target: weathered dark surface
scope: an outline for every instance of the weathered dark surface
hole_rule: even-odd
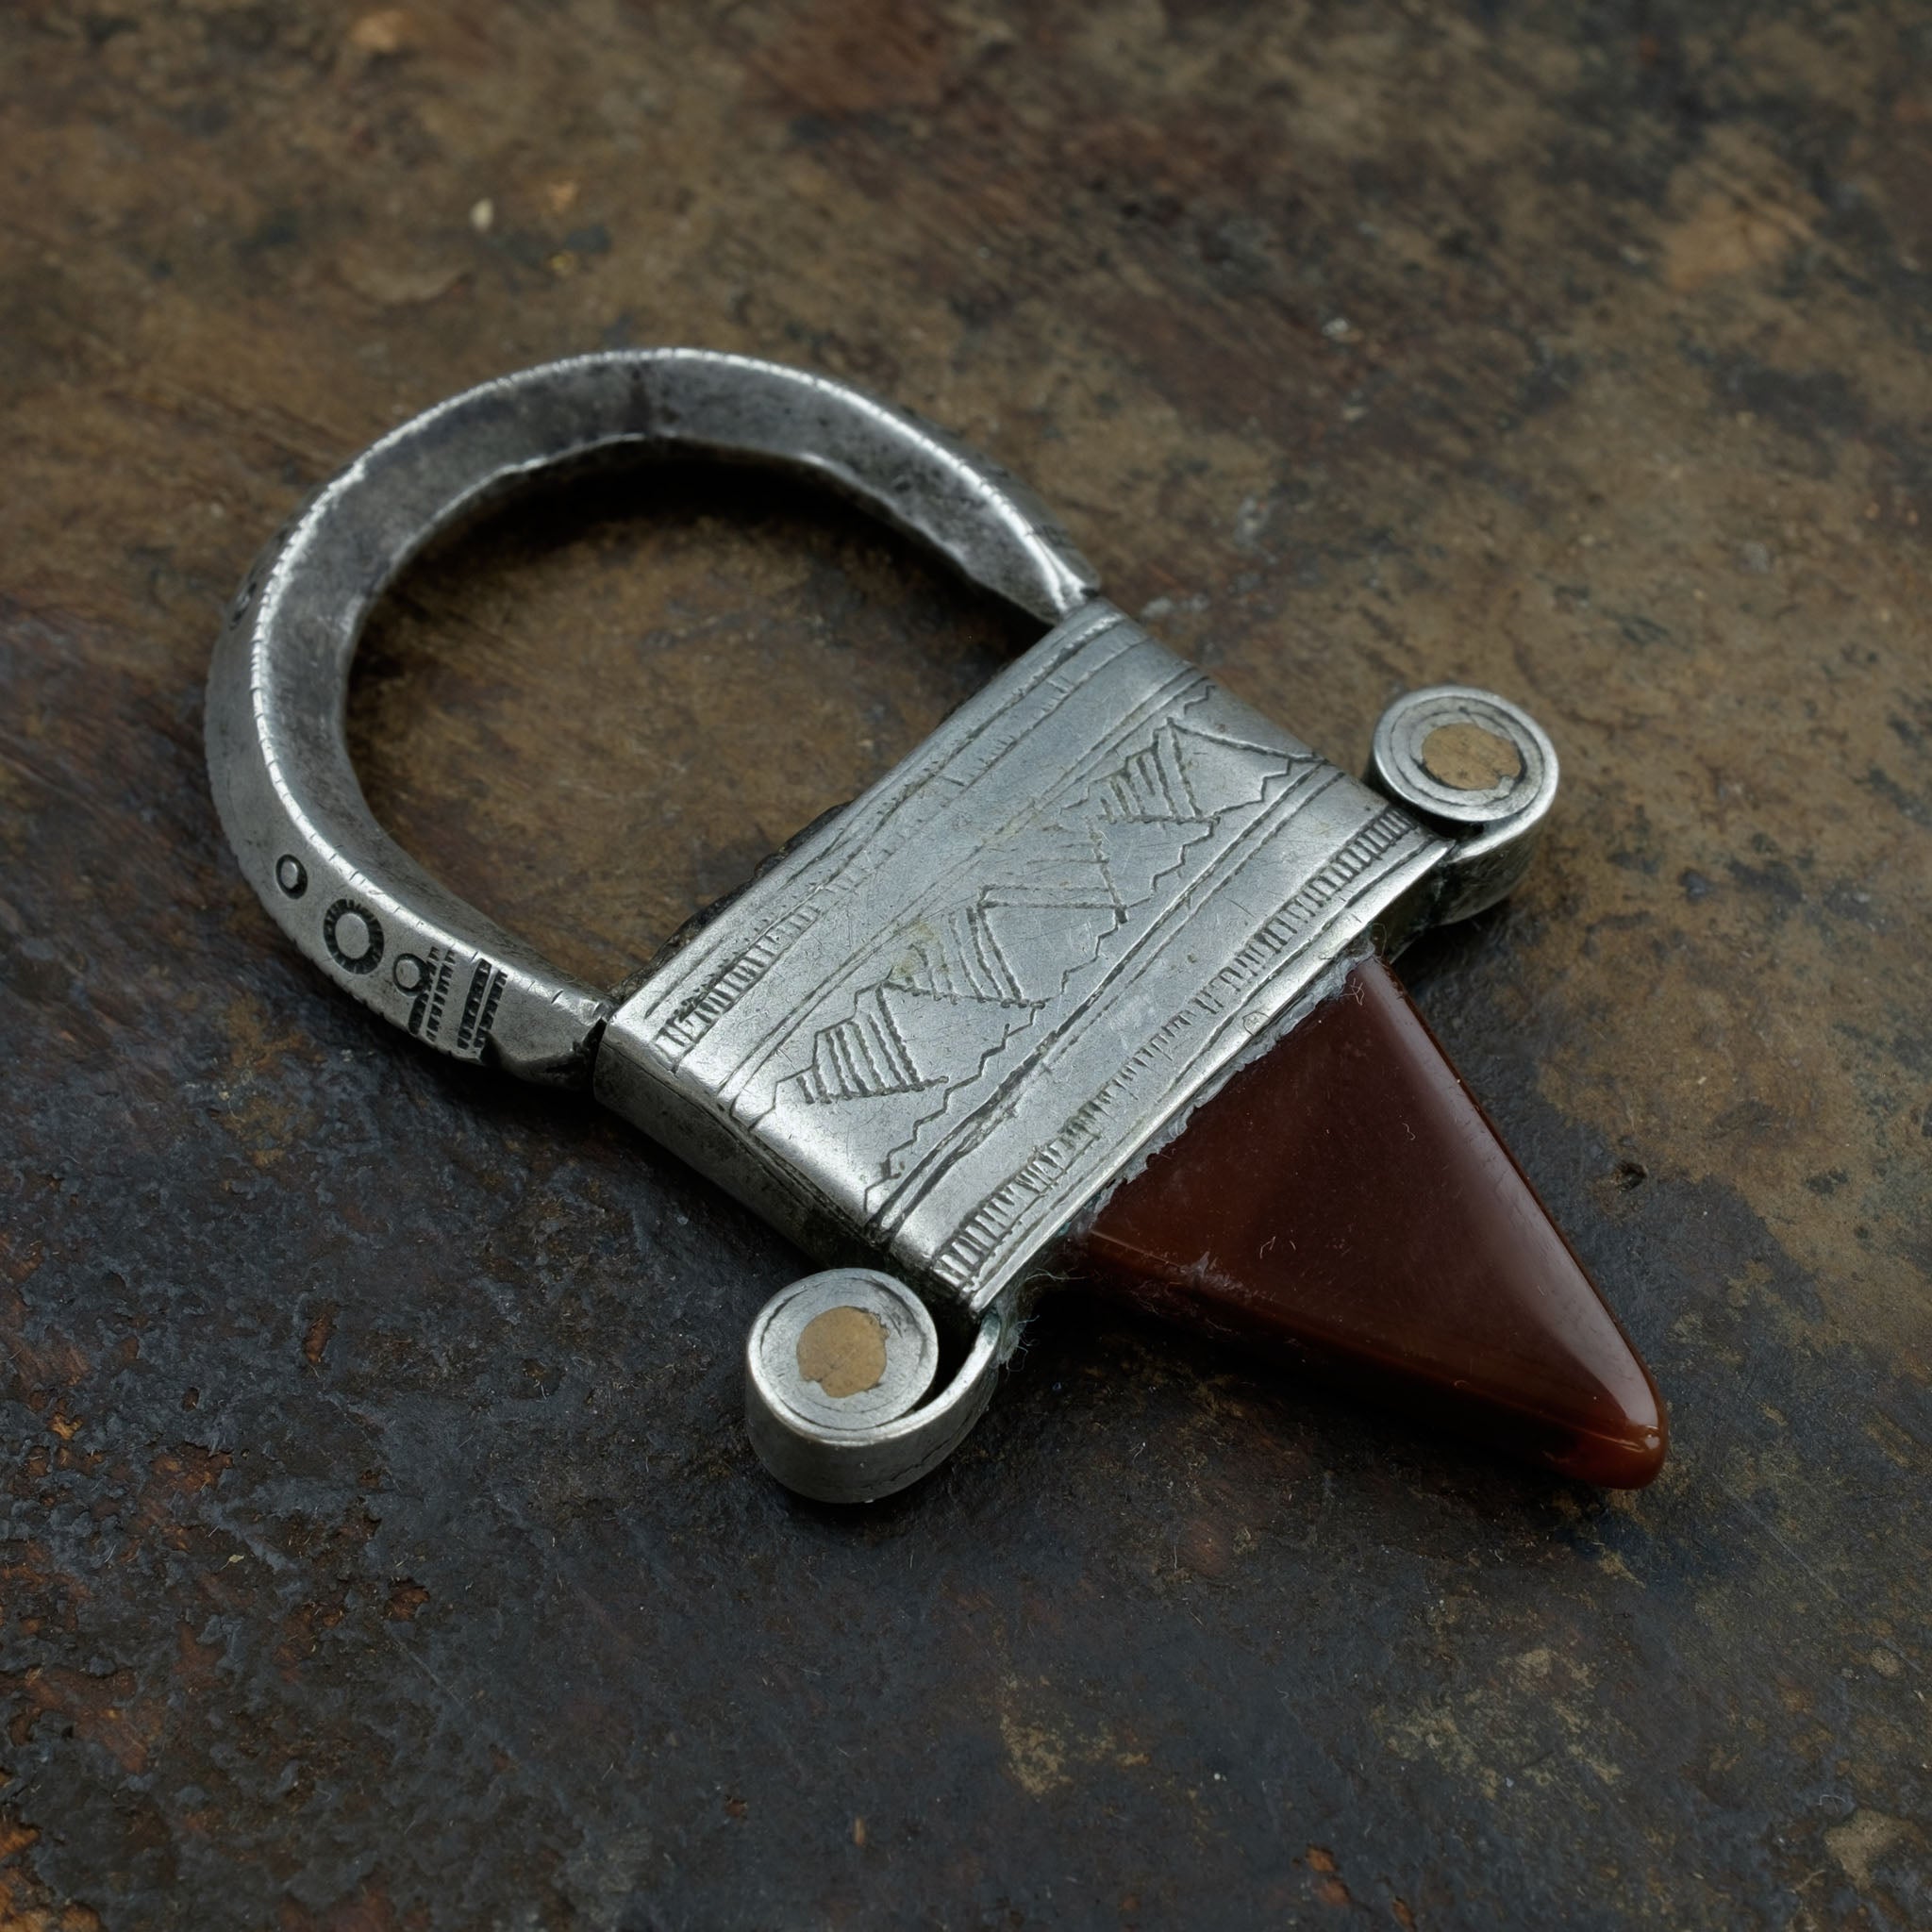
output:
[[[1932,1919],[1927,1179],[1932,1095],[1932,20],[1908,5],[811,8],[141,6],[91,13],[33,0],[0,14],[0,557],[5,1480],[0,1928],[904,1925],[1907,1926]],[[1417,993],[1644,1350],[1673,1405],[1674,1459],[1656,1489],[1613,1503],[1350,1409],[1185,1341],[1070,1307],[1046,1319],[966,1452],[923,1491],[850,1518],[793,1504],[758,1474],[738,1420],[739,1341],[796,1257],[615,1123],[433,1063],[325,990],[278,940],[222,851],[200,764],[201,682],[219,610],[254,550],[304,491],[396,419],[473,377],[599,341],[687,340],[792,358],[867,381],[983,442],[1046,491],[1132,611],[1345,761],[1399,685],[1467,676],[1531,705],[1565,756],[1567,802],[1517,903],[1408,963]],[[369,655],[352,721],[378,808],[458,885],[581,968],[615,974],[789,830],[879,773],[1018,639],[858,520],[782,491],[662,476],[496,525],[417,574]]]

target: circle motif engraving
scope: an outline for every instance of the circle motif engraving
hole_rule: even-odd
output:
[[[285,855],[277,862],[275,869],[276,883],[284,893],[292,898],[299,898],[306,892],[308,882],[307,871],[301,860],[292,855]]]
[[[374,912],[347,899],[340,899],[329,908],[324,919],[324,940],[333,960],[345,970],[359,974],[374,971],[383,956],[384,941],[380,924]]]
[[[398,957],[392,968],[393,981],[401,991],[413,993],[423,985],[425,975],[425,968],[423,960],[411,954],[405,954]]]

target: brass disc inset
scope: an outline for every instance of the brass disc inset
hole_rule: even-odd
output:
[[[748,1399],[758,1412],[790,1417],[806,1428],[863,1434],[901,1420],[925,1400],[939,1369],[940,1339],[932,1315],[916,1293],[894,1277],[865,1268],[842,1268],[808,1277],[780,1291],[760,1312],[748,1341]]]
[[[1524,768],[1520,751],[1508,739],[1471,722],[1458,722],[1441,725],[1430,732],[1420,749],[1421,762],[1433,777],[1460,791],[1482,791],[1521,774]]]
[[[888,1363],[886,1328],[875,1315],[865,1309],[847,1305],[827,1308],[808,1322],[797,1338],[795,1353],[799,1373],[807,1381],[818,1384],[827,1396],[843,1399],[871,1391],[884,1378]]]

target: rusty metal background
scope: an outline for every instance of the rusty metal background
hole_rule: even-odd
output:
[[[1932,21],[1889,5],[1070,6],[130,5],[94,13],[27,0],[0,16],[0,1928],[1232,1925],[1909,1927],[1932,1917],[1928,1642],[1932,1101]],[[933,1483],[857,1518],[792,1502],[757,1473],[738,1415],[743,1326],[798,1257],[690,1175],[591,1111],[430,1062],[325,988],[275,935],[222,848],[200,764],[201,687],[217,616],[252,551],[311,486],[403,414],[497,369],[604,342],[698,340],[846,374],[954,426],[1040,485],[1130,609],[1261,708],[1351,759],[1398,687],[1464,677],[1528,703],[1559,742],[1568,790],[1531,882],[1510,908],[1410,958],[1416,991],[1647,1352],[1674,1406],[1675,1459],[1657,1489],[1618,1500],[1561,1488],[1169,1335],[1069,1304],[1043,1322],[968,1450]],[[860,519],[784,488],[680,472],[608,484],[476,533],[416,571],[370,645],[351,719],[373,802],[410,847],[576,971],[609,979],[794,828],[879,774],[1014,647],[1015,633]],[[520,781],[478,786],[479,747]]]

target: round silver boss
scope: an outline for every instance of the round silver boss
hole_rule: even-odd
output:
[[[1385,710],[1374,734],[1372,766],[1383,788],[1430,818],[1457,826],[1489,826],[1531,811],[1541,817],[1557,791],[1557,763],[1554,746],[1540,725],[1523,709],[1490,691],[1447,684],[1407,692]]]
[[[758,1393],[774,1407],[825,1429],[863,1431],[906,1415],[927,1396],[939,1370],[940,1340],[932,1316],[918,1296],[892,1277],[868,1269],[839,1269],[805,1277],[773,1298],[758,1317],[748,1341],[748,1365]]]
[[[1557,792],[1559,768],[1555,748],[1544,730],[1522,708],[1487,690],[1444,684],[1404,693],[1382,713],[1374,739],[1366,781],[1457,840],[1457,851],[1441,872],[1436,919],[1446,921],[1469,917],[1504,898],[1522,876]]]

